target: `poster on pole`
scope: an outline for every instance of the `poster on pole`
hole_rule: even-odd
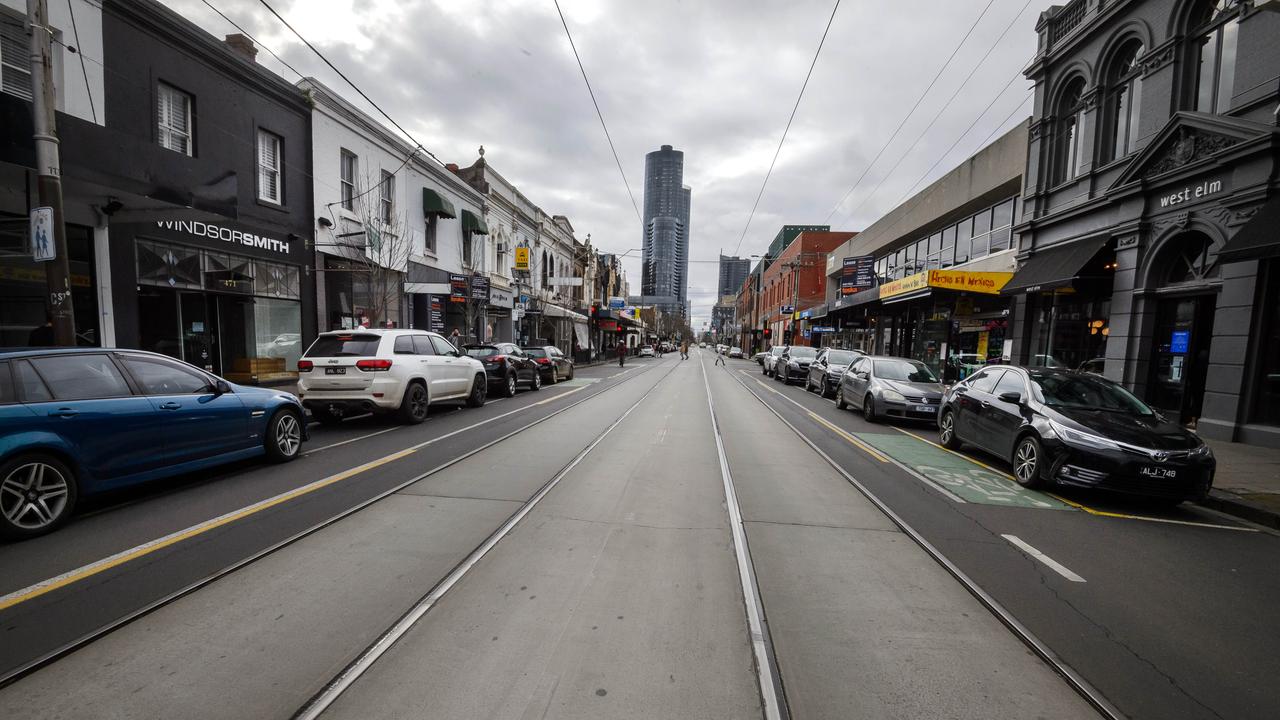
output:
[[[37,262],[53,261],[56,257],[56,246],[53,231],[53,209],[49,207],[36,207],[31,210],[30,217],[30,241],[33,260]]]

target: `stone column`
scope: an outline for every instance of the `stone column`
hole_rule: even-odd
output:
[[[1243,409],[1241,395],[1246,385],[1247,358],[1250,330],[1255,320],[1255,303],[1258,268],[1258,260],[1224,264],[1221,269],[1222,289],[1216,300],[1213,332],[1202,412],[1197,428],[1204,437],[1222,440],[1236,440]]]

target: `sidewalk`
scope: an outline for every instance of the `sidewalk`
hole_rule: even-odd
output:
[[[1217,441],[1207,441],[1217,459],[1217,471],[1213,489],[1202,505],[1280,530],[1280,449]]]

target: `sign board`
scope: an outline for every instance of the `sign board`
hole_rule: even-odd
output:
[[[444,332],[444,319],[443,304],[439,296],[433,295],[430,297],[429,310],[429,330],[436,332]]]
[[[815,333],[821,333],[834,332],[836,328],[829,326],[816,326],[812,328],[811,327],[810,332]]]
[[[1190,331],[1182,330],[1177,330],[1172,332],[1169,353],[1186,354],[1189,350],[1189,343]]]
[[[155,221],[156,228],[176,233],[218,240],[243,246],[285,254],[290,252],[289,241],[201,221],[179,220],[177,221]]]
[[[53,227],[53,209],[49,207],[36,207],[30,211],[30,244],[33,260],[37,262],[53,261],[56,257],[56,246]]]
[[[469,289],[467,276],[458,274],[450,274],[450,302],[457,303],[466,302],[468,298]]]
[[[487,277],[480,275],[473,275],[470,279],[470,297],[475,300],[488,301],[490,297],[490,283]]]
[[[795,310],[794,306],[788,305],[783,305],[780,309],[780,313],[784,315],[790,315],[794,314]]]
[[[867,255],[844,258],[842,263],[841,284],[841,295],[849,295],[875,287],[874,256]]]
[[[610,296],[608,299],[608,307],[612,310],[622,310],[625,306],[625,297]]]
[[[914,275],[909,276],[886,283],[880,286],[880,299],[888,298],[926,288],[928,287],[928,273],[919,273]]]
[[[514,254],[514,261],[515,259],[514,269],[520,271],[529,271],[530,267],[530,249],[526,246],[516,246]]]
[[[1013,276],[1011,272],[990,272],[955,270],[930,270],[928,283],[930,287],[976,293],[997,295]]]
[[[598,322],[600,330],[607,332],[618,332],[618,322],[611,320],[602,320]]]

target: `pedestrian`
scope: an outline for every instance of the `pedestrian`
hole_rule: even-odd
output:
[[[627,349],[625,341],[619,341],[616,347],[616,351],[619,365],[619,367],[623,367]]]
[[[53,319],[51,313],[46,313],[44,324],[37,327],[30,331],[28,338],[28,347],[49,347],[55,345],[55,333],[53,325]]]
[[[461,335],[459,329],[455,327],[450,334],[448,339],[452,345],[456,348],[461,348]]]
[[[687,340],[683,340],[681,347],[681,360],[688,359],[689,346],[689,342]]]
[[[720,352],[717,350],[716,354],[716,358],[715,365],[726,365],[725,360],[725,354]]]

